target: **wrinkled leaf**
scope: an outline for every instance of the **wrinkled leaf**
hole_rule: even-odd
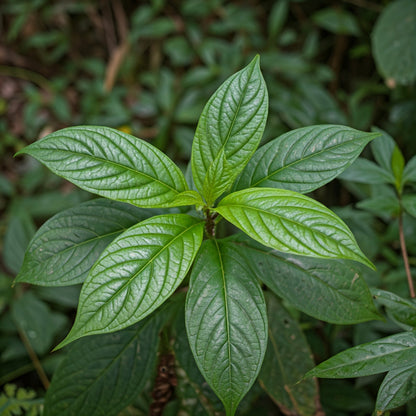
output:
[[[48,286],[62,286],[83,283],[90,269],[106,246],[117,236],[138,222],[148,217],[152,212],[114,201],[102,199],[87,202],[58,214],[42,225],[30,243],[25,255],[23,265],[15,281]]]
[[[192,170],[196,188],[202,192],[208,204],[212,204],[221,193],[229,187],[251,157],[259,143],[265,126],[268,109],[268,99],[266,87],[259,66],[259,58],[255,57],[249,65],[226,80],[212,96],[206,105],[200,117],[195,136],[192,149]]]
[[[152,217],[132,227],[115,239],[104,251],[91,270],[82,288],[76,319],[73,327],[67,338],[57,347],[59,348],[82,336],[116,331],[138,322],[158,307],[175,291],[186,275],[201,244],[203,231],[203,222],[186,214],[172,214]]]
[[[54,374],[51,385],[46,394],[44,416],[77,416],[83,414],[87,414],[91,416],[115,415],[134,400],[148,381],[156,364],[156,357],[159,341],[159,333],[162,321],[158,313],[133,327],[112,334],[98,335],[79,340],[72,346]]]
[[[250,272],[246,264],[235,260],[235,249],[229,245],[212,240],[204,242],[191,274],[189,291],[187,295],[185,315],[189,342],[195,359],[202,374],[223,403],[228,416],[234,415],[239,403],[254,382],[260,370],[267,344],[267,320],[265,303],[261,289],[257,281]]]
[[[253,273],[276,294],[287,301],[296,308],[317,319],[339,324],[352,324],[374,319],[379,319],[372,297],[359,268],[349,262],[338,260],[332,260],[314,259],[301,256],[290,255],[277,252],[245,239],[239,238],[240,241],[234,241],[238,251],[252,266]]]
[[[337,378],[358,377],[366,376],[393,370],[414,364],[416,357],[416,331],[411,331],[397,334],[371,342],[356,346],[339,353],[320,364],[305,375],[305,377]]]
[[[28,154],[34,157],[44,164],[54,173],[65,178],[85,190],[112,199],[143,207],[161,207],[178,206],[177,196],[188,189],[184,176],[176,165],[158,149],[146,142],[123,132],[106,127],[84,126],[65,128],[51,134],[21,150],[18,154]],[[190,203],[186,199],[185,206]]]
[[[361,152],[367,143],[378,136],[378,133],[365,133],[345,126],[325,125],[319,125],[301,128],[289,132],[271,141],[257,150],[253,157],[247,165],[238,180],[235,189],[244,189],[250,187],[270,187],[287,189],[303,193],[311,192],[329,182],[351,165]]]
[[[413,364],[395,370],[389,371],[380,386],[377,396],[376,407],[376,411],[383,412],[393,409],[402,405],[416,397],[416,391],[415,387],[416,383],[416,366],[413,362]]]
[[[322,204],[306,196],[292,191],[269,188],[251,188],[235,192],[225,197],[214,210],[220,214],[255,240],[267,246],[283,252],[319,258],[342,258],[358,261],[372,268],[374,267],[360,250],[351,232],[342,220]]]
[[[298,382],[305,373],[314,366],[312,355],[306,340],[298,324],[280,304],[274,295],[266,296],[269,325],[269,335],[268,346],[259,379],[261,385],[270,396],[279,406],[284,414],[292,413],[301,416],[312,416],[316,414],[316,404],[319,396],[316,381],[309,379]]]

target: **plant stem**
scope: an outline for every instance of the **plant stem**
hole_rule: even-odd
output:
[[[415,298],[416,296],[413,282],[410,269],[407,251],[406,244],[404,236],[403,222],[403,218],[402,213],[400,213],[399,218],[399,230],[400,244],[407,278],[411,298]]]
[[[18,332],[21,339],[27,351],[35,369],[46,391],[49,388],[50,382],[44,370],[36,353],[33,349],[24,331],[18,328]]]

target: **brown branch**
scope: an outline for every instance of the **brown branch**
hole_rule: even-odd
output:
[[[23,330],[18,327],[18,332],[21,339],[26,349],[31,360],[40,380],[46,391],[49,388],[50,382],[44,370],[36,353],[33,349],[28,338]]]
[[[411,274],[408,257],[406,244],[404,235],[403,222],[402,214],[400,214],[399,217],[399,231],[400,243],[406,274],[411,298],[415,298],[416,296],[413,281]]]

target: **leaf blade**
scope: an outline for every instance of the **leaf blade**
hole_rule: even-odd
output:
[[[292,191],[270,188],[250,188],[227,195],[214,210],[255,240],[267,246],[283,252],[320,258],[343,258],[358,261],[374,269],[372,264],[360,250],[353,235],[343,221],[322,204],[306,196]]]
[[[190,346],[201,373],[224,404],[227,415],[232,416],[241,400],[253,383],[260,369],[267,343],[267,319],[264,300],[261,289],[255,279],[248,273],[246,268],[233,260],[233,249],[225,244],[210,240],[204,243],[192,272],[186,303],[186,325]]]
[[[175,200],[180,193],[188,190],[184,176],[176,165],[165,155],[155,147],[144,141],[122,132],[108,127],[81,126],[63,129],[51,134],[21,150],[17,155],[26,154],[33,156],[49,168],[54,173],[65,178],[83,189],[101,196],[142,207],[165,207],[176,206]]]
[[[192,172],[197,189],[202,192],[209,205],[230,185],[246,164],[257,147],[264,129],[268,110],[268,100],[266,86],[260,71],[258,55],[256,56],[249,65],[227,79],[211,97],[200,116],[192,148]]]
[[[284,134],[266,144],[257,150],[243,171],[233,189],[239,190],[251,187],[270,187],[286,189],[304,193],[310,192],[329,182],[351,165],[361,152],[366,144],[379,135],[378,133],[365,133],[345,126],[331,125],[318,125],[296,129]]]
[[[67,337],[56,348],[60,348],[81,336],[111,332],[124,328],[144,318],[164,302],[174,291],[182,281],[189,269],[202,241],[203,222],[186,214],[169,214],[149,218],[132,227],[115,239],[104,251],[90,272],[81,291],[79,305],[74,325]]]

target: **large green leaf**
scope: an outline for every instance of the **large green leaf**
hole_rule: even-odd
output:
[[[202,192],[208,204],[210,204],[229,187],[253,154],[259,143],[265,126],[268,110],[268,99],[266,87],[260,69],[258,56],[256,56],[249,65],[226,80],[213,95],[206,105],[200,117],[196,131],[192,149],[192,170],[196,188]]]
[[[158,149],[146,142],[130,135],[107,127],[81,126],[67,128],[53,133],[21,150],[18,154],[28,154],[34,157],[44,164],[54,173],[65,178],[85,190],[112,199],[130,203],[142,207],[164,207],[193,204],[193,199],[182,198],[179,202],[180,194],[188,189],[184,176],[176,165]]]
[[[399,0],[389,4],[383,10],[374,27],[372,35],[372,42],[373,54],[380,74],[385,78],[392,80],[393,86],[397,83],[404,84],[411,84],[416,78],[416,42],[414,41],[416,37],[416,2],[413,0]]]
[[[221,200],[215,211],[260,243],[280,251],[319,258],[342,258],[358,261],[370,267],[374,267],[361,251],[358,246],[352,233],[341,219],[322,204],[304,195],[287,190],[268,188],[251,188],[235,192]]]
[[[265,303],[260,286],[245,262],[236,261],[234,247],[209,239],[203,245],[191,274],[190,285],[186,303],[186,324],[189,341],[195,359],[202,374],[223,403],[228,416],[234,415],[238,404],[253,384],[260,370],[267,343],[267,320]]]
[[[112,242],[104,251],[91,270],[82,288],[75,323],[68,336],[58,347],[59,348],[82,336],[100,333],[112,332],[126,327],[142,319],[158,307],[172,294],[182,281],[190,267],[202,241],[203,224],[200,220],[185,214],[160,215],[145,220],[127,230]]]
[[[325,378],[335,378],[358,377],[371,375],[401,368],[415,363],[416,357],[416,331],[411,331],[397,334],[371,342],[354,347],[341,352],[320,364],[306,374],[306,377],[315,376]]]
[[[416,397],[416,391],[415,387],[416,383],[416,364],[413,363],[408,366],[390,371],[388,373],[384,379],[378,391],[376,405],[376,411],[381,413],[398,407]]]
[[[368,142],[379,135],[375,133],[365,133],[345,126],[327,125],[319,125],[308,127],[300,128],[287,133],[275,139],[258,149],[243,171],[234,189],[244,189],[250,187],[270,187],[287,189],[303,193],[309,192],[329,182],[346,169],[358,156]]]
[[[281,409],[283,414],[295,414],[299,416],[312,416],[317,414],[317,403],[319,403],[319,396],[316,381],[311,379],[303,380],[299,384],[298,382],[305,373],[314,366],[312,355],[306,340],[298,324],[280,304],[274,295],[269,293],[266,297],[269,322],[269,338],[267,350],[259,378],[260,384]]]
[[[48,286],[62,286],[82,283],[93,265],[103,250],[113,239],[133,225],[151,215],[152,211],[142,209],[118,202],[104,199],[97,199],[64,211],[56,215],[41,226],[30,243],[25,255],[22,267],[15,281]]]
[[[332,260],[316,259],[273,251],[247,238],[240,238],[234,242],[240,255],[245,258],[258,278],[280,297],[286,300],[293,306],[309,315],[321,320],[338,324],[352,324],[379,318],[370,291],[363,278],[360,268],[350,262],[339,260]]]
[[[157,314],[128,329],[112,334],[98,335],[79,340],[72,346],[54,374],[52,381],[45,398],[45,409],[44,416],[76,416],[80,415],[101,416],[117,415],[122,409],[131,403],[144,387],[152,375],[155,366],[159,340],[159,333],[162,321]]]

